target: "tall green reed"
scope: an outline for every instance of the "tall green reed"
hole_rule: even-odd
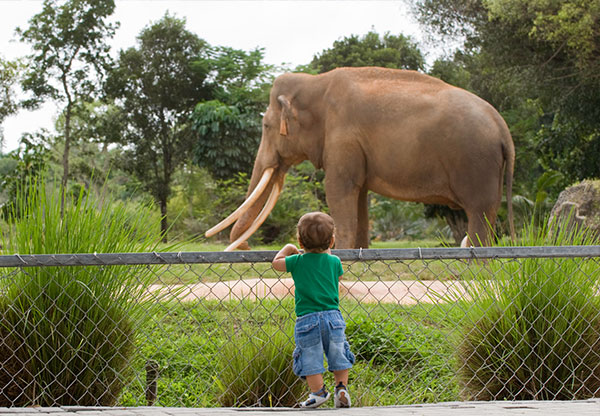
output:
[[[17,363],[17,369],[11,372],[10,367],[3,367],[0,379],[11,386],[0,395],[0,405],[38,405],[45,406],[68,405],[114,405],[128,376],[128,365],[135,350],[134,341],[136,329],[147,314],[148,302],[147,290],[154,278],[150,268],[139,266],[107,266],[86,267],[24,267],[17,269],[4,269],[0,281],[0,362]],[[83,189],[66,202],[63,217],[60,212],[60,188],[48,185],[41,179],[20,189],[17,201],[8,218],[8,229],[2,236],[2,254],[117,253],[155,250],[161,238],[159,225],[153,223],[151,206],[140,206],[134,215],[120,202],[113,201],[108,197],[98,197]]]
[[[559,400],[582,399],[600,396],[600,300],[599,296],[600,268],[597,259],[573,258],[530,258],[519,260],[490,260],[481,267],[473,267],[473,280],[466,284],[468,297],[474,301],[461,306],[468,312],[457,343],[458,378],[464,399],[475,400],[543,400]],[[569,226],[565,222],[536,227],[526,226],[518,245],[528,246],[571,245],[583,245],[596,244],[596,237],[581,228]]]
[[[243,332],[225,344],[219,358],[219,378],[215,380],[219,391],[219,402],[224,406],[293,407],[307,388],[299,377],[294,374],[292,368],[292,359],[294,348],[293,336],[290,335],[290,330],[283,331],[278,327],[266,327],[257,333],[249,334]]]

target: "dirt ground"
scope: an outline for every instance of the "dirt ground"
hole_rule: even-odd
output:
[[[397,280],[393,281],[341,281],[340,286],[340,300],[349,299],[362,302],[373,303],[394,303],[408,305],[419,303],[437,303],[464,297],[465,290],[459,281],[445,281],[429,280],[425,281],[411,280]],[[199,283],[191,285],[166,287],[157,285],[150,290],[155,291],[166,290],[184,301],[191,301],[201,299],[221,300],[254,299],[266,298],[275,299],[281,299],[294,294],[294,287],[292,278],[284,279],[251,279],[204,283]]]

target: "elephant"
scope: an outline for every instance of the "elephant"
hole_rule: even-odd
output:
[[[301,73],[285,73],[275,79],[270,92],[269,105],[263,117],[262,137],[256,157],[246,199],[230,216],[206,232],[207,237],[213,236],[235,222],[230,234],[231,245],[225,250],[250,249],[246,241],[266,219],[276,202],[283,185],[287,169],[305,160],[325,171],[325,189],[327,205],[336,225],[336,249],[369,248],[368,190],[398,200],[447,205],[454,209],[464,209],[468,219],[467,235],[472,246],[488,245],[502,198],[505,180],[510,231],[514,238],[512,192],[515,152],[513,141],[507,125],[499,113],[487,102],[472,93],[416,71],[370,67],[356,68],[339,68],[317,75]]]

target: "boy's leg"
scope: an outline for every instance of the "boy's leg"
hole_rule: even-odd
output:
[[[347,408],[351,407],[351,401],[350,396],[347,389],[348,381],[348,377],[349,369],[333,371],[335,379],[334,404],[336,408]]]
[[[307,383],[311,392],[315,393],[322,389],[324,385],[323,376],[322,374],[316,374],[312,375],[307,375],[306,378]],[[336,380],[336,385],[337,383],[337,378]]]
[[[335,407],[345,407],[347,408],[351,406],[350,396],[347,387],[349,374],[349,370],[352,366],[355,360],[345,336],[345,323],[341,314],[339,311],[332,311],[328,315],[329,322],[326,327],[328,330],[325,340],[325,353],[327,357],[329,369],[334,373],[335,381],[334,401]]]
[[[343,370],[339,370],[333,371],[335,379],[335,386],[339,385],[340,381],[344,386],[347,386],[348,382],[349,369],[345,369]]]

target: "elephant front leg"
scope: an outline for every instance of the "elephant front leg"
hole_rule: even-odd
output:
[[[327,202],[329,207],[331,216],[334,220],[336,229],[336,241],[335,248],[340,249],[345,249],[358,248],[359,243],[358,239],[359,229],[359,204],[360,188],[346,189],[343,192],[326,185]]]
[[[358,214],[357,235],[356,248],[368,248],[370,243],[369,232],[368,202],[368,189],[364,186],[359,195],[358,200]]]

